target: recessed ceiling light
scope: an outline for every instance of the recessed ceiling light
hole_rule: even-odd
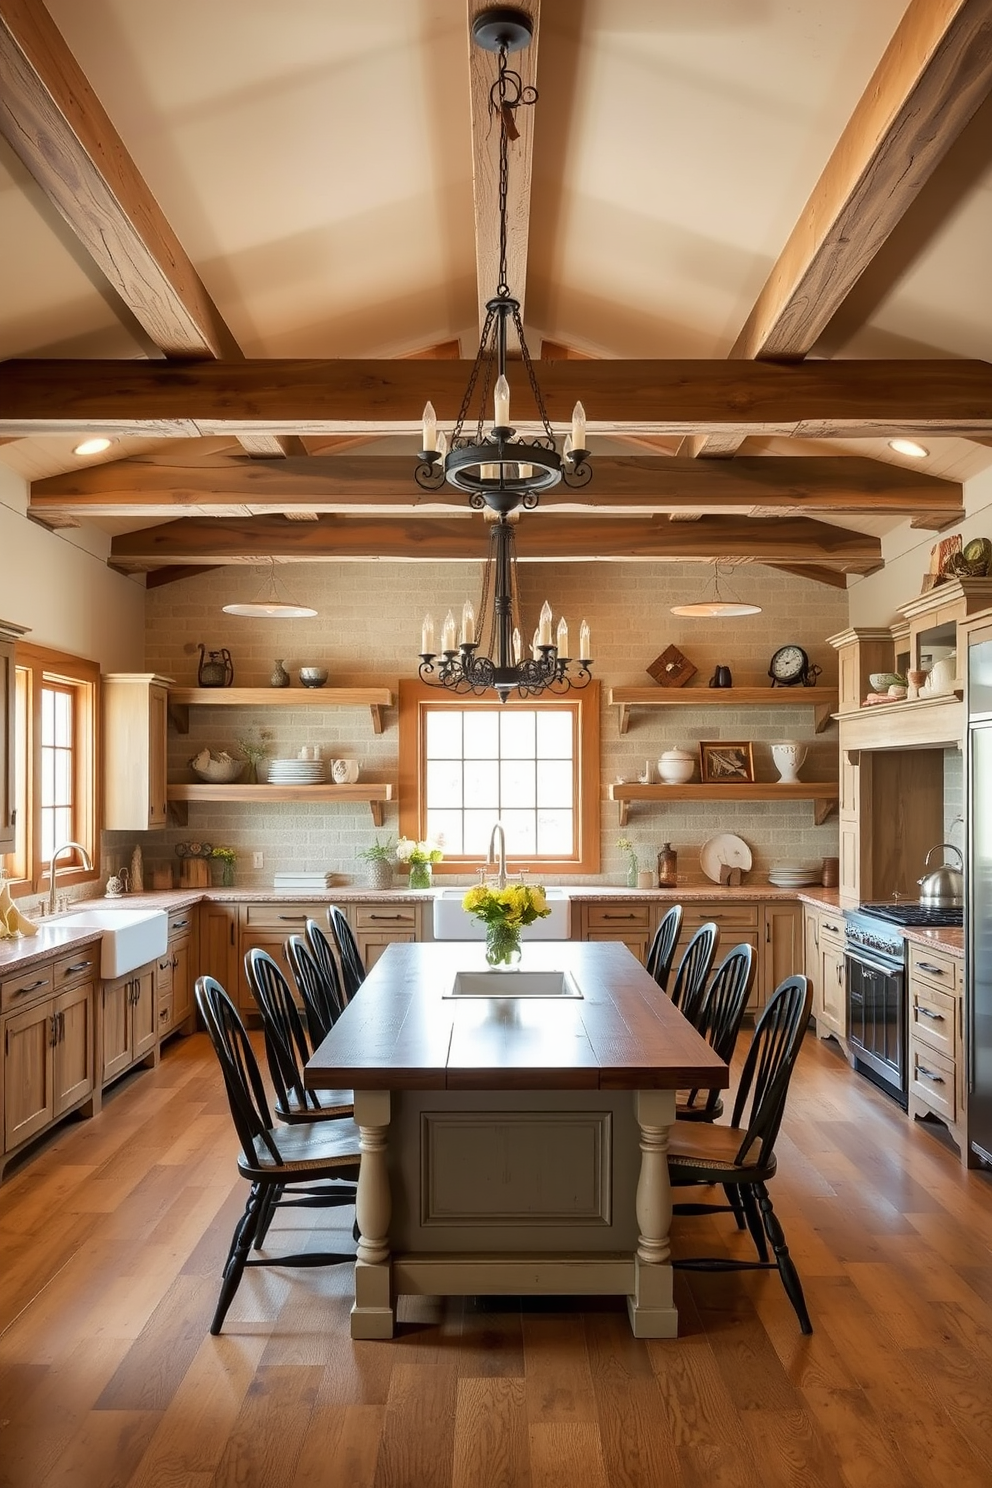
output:
[[[896,452],[914,458],[926,458],[929,454],[929,450],[915,441],[903,438],[896,438],[888,441],[889,447]]]
[[[113,441],[105,437],[93,437],[82,442],[73,448],[73,453],[80,456],[96,455],[108,449]]]

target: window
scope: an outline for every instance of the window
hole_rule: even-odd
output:
[[[513,868],[541,867],[559,871],[594,872],[599,869],[599,688],[594,682],[580,692],[547,699],[509,701],[503,706],[492,698],[453,697],[416,682],[400,683],[400,830],[409,838],[444,837],[444,864],[456,872],[484,861],[495,821],[502,821]]]
[[[15,892],[28,893],[42,889],[53,850],[72,839],[87,848],[93,862],[98,863],[96,777],[96,728],[99,670],[92,662],[18,643],[15,654],[15,762],[17,817],[14,850],[4,859]],[[99,876],[97,869],[88,871],[68,854],[60,859],[60,877],[68,884]]]

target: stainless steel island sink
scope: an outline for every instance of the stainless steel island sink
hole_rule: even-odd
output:
[[[488,969],[484,971],[464,971],[456,973],[448,997],[517,998],[582,998],[583,994],[569,974],[563,971],[543,970],[506,970]]]

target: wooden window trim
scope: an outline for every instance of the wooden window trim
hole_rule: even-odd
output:
[[[577,856],[555,859],[514,856],[508,859],[507,868],[515,873],[538,864],[540,872],[548,875],[589,874],[600,872],[600,684],[595,679],[583,689],[560,696],[531,699],[510,698],[503,706],[528,709],[569,708],[577,711],[576,816]],[[423,785],[424,775],[424,716],[431,709],[455,707],[461,710],[494,707],[495,696],[480,698],[450,695],[420,682],[407,680],[399,682],[399,826],[401,835],[421,841],[426,835]],[[434,866],[434,874],[465,874],[479,867],[477,856],[461,855],[448,857]]]
[[[94,866],[91,871],[71,864],[68,858],[60,860],[58,883],[67,887],[100,879],[100,827],[102,807],[99,762],[100,756],[101,678],[99,665],[84,658],[18,641],[15,647],[14,668],[27,668],[32,675],[29,689],[31,712],[27,722],[27,751],[32,772],[37,769],[41,723],[41,682],[46,678],[75,687],[74,792],[78,838],[87,848]],[[11,893],[18,897],[47,891],[49,884],[48,865],[37,860],[40,840],[40,799],[33,795],[28,802],[28,820],[26,824],[26,852],[27,876],[9,881]]]

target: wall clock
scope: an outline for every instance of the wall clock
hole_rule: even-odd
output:
[[[772,680],[772,686],[809,685],[811,667],[807,653],[798,644],[788,644],[779,648],[773,655],[770,662],[768,673]]]

